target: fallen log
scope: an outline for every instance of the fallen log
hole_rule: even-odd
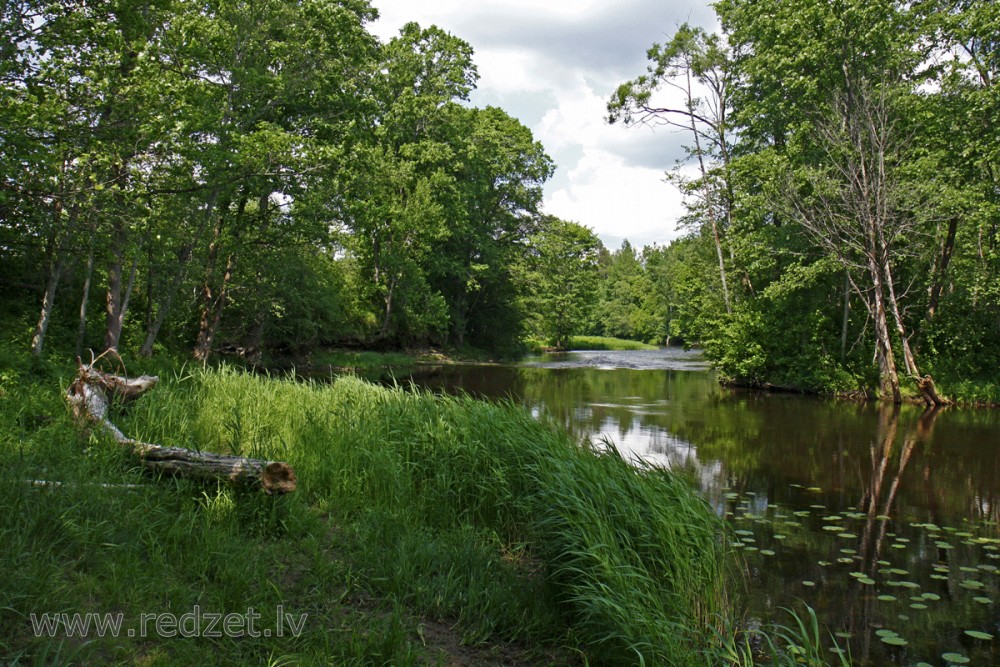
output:
[[[90,365],[80,363],[78,375],[67,390],[67,399],[78,421],[94,425],[107,432],[119,443],[128,447],[137,454],[145,468],[152,471],[187,477],[224,480],[239,484],[260,487],[268,494],[282,494],[294,491],[296,487],[296,475],[288,463],[197,451],[142,442],[128,437],[108,419],[107,415],[112,399],[124,401],[134,400],[154,387],[159,379],[155,376],[143,376],[131,379],[101,371]]]

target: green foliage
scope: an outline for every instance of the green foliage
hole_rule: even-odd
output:
[[[609,337],[645,341],[663,341],[667,334],[663,293],[656,288],[645,253],[639,254],[626,240],[620,249],[602,257],[602,276],[599,300],[594,311],[591,329],[593,333]]]
[[[572,335],[581,331],[596,301],[598,282],[598,260],[601,243],[591,230],[575,223],[566,222],[547,215],[540,221],[540,230],[529,239],[532,253],[527,260],[522,279],[527,288],[528,310],[533,313],[535,333],[556,348],[566,349]]]
[[[839,307],[832,284],[844,281],[830,261],[822,261],[809,265],[793,265],[788,267],[781,279],[771,284],[753,299],[739,303],[732,317],[717,335],[703,339],[706,354],[714,359],[723,375],[742,384],[761,386],[767,383],[815,391],[846,391],[858,388],[859,382],[836,357],[841,342],[837,340]],[[832,295],[834,299],[823,299],[827,295]]]

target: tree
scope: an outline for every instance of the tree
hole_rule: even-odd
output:
[[[526,263],[525,279],[529,287],[529,309],[533,313],[536,332],[556,348],[565,349],[571,336],[580,332],[588,318],[597,296],[598,260],[601,244],[593,231],[581,225],[545,215],[540,221],[540,229],[530,237],[531,251]]]
[[[597,334],[646,342],[665,339],[667,335],[663,310],[664,302],[659,294],[647,269],[645,251],[638,253],[626,239],[619,249],[609,255],[603,262],[598,301],[594,309],[594,329]]]
[[[825,247],[846,268],[853,287],[862,299],[875,326],[877,358],[883,387],[897,405],[902,401],[893,348],[892,326],[902,349],[906,373],[915,380],[928,404],[943,404],[929,377],[921,379],[902,314],[901,300],[894,276],[894,267],[900,256],[899,246],[916,232],[914,219],[902,210],[900,179],[897,172],[903,158],[903,143],[897,132],[887,90],[862,80],[853,94],[840,96],[834,104],[835,115],[815,125],[819,142],[828,157],[826,168],[814,168],[803,171],[809,190],[808,200],[796,196],[790,199],[795,217],[819,244]]]
[[[729,176],[731,145],[729,116],[731,75],[728,51],[721,36],[707,33],[704,29],[682,24],[667,44],[655,44],[646,52],[651,63],[646,74],[619,86],[608,105],[610,124],[622,119],[625,124],[644,123],[662,124],[689,132],[693,143],[687,152],[697,160],[699,177],[693,181],[684,177],[677,171],[670,178],[684,194],[700,198],[700,203],[689,205],[693,214],[696,210],[707,219],[715,246],[724,302],[728,313],[732,309],[722,242],[723,226],[731,226],[732,208],[732,195]],[[683,101],[679,108],[660,106],[654,103],[653,94],[662,87],[680,93]],[[715,166],[717,160],[722,169]]]
[[[455,176],[458,189],[454,215],[450,219],[451,235],[439,248],[441,255],[433,267],[432,281],[448,300],[450,319],[450,340],[459,346],[469,343],[491,349],[508,348],[521,337],[522,322],[516,307],[517,291],[512,270],[524,254],[529,236],[536,231],[542,198],[542,184],[553,174],[553,163],[528,128],[499,108],[489,107],[483,109],[462,109],[460,126],[464,128]]]

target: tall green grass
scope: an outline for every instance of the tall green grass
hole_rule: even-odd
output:
[[[347,377],[325,386],[262,378],[231,370],[180,374],[137,405],[120,425],[140,439],[287,460],[296,468],[301,483],[297,498],[331,519],[338,528],[337,543],[367,587],[429,617],[457,619],[465,640],[566,641],[600,663],[687,664],[709,637],[712,620],[727,610],[725,547],[721,522],[685,481],[660,469],[629,466],[614,449],[583,448],[515,406],[381,388]]]

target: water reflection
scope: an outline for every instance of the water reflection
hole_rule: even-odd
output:
[[[535,360],[521,367],[475,366],[442,367],[401,379],[438,391],[460,391],[481,397],[512,400],[528,407],[537,418],[554,422],[582,441],[612,440],[622,453],[691,472],[708,501],[732,522],[749,567],[751,614],[762,621],[787,619],[780,610],[807,601],[830,628],[850,636],[851,651],[857,664],[937,664],[946,650],[968,656],[976,664],[1000,664],[999,641],[971,639],[966,630],[989,632],[1000,638],[1000,613],[992,600],[1000,600],[1000,533],[1000,416],[996,412],[949,410],[925,412],[914,406],[892,407],[722,389],[708,371],[697,357],[675,350],[650,353],[597,353]],[[903,643],[887,644],[875,631],[894,631]]]

